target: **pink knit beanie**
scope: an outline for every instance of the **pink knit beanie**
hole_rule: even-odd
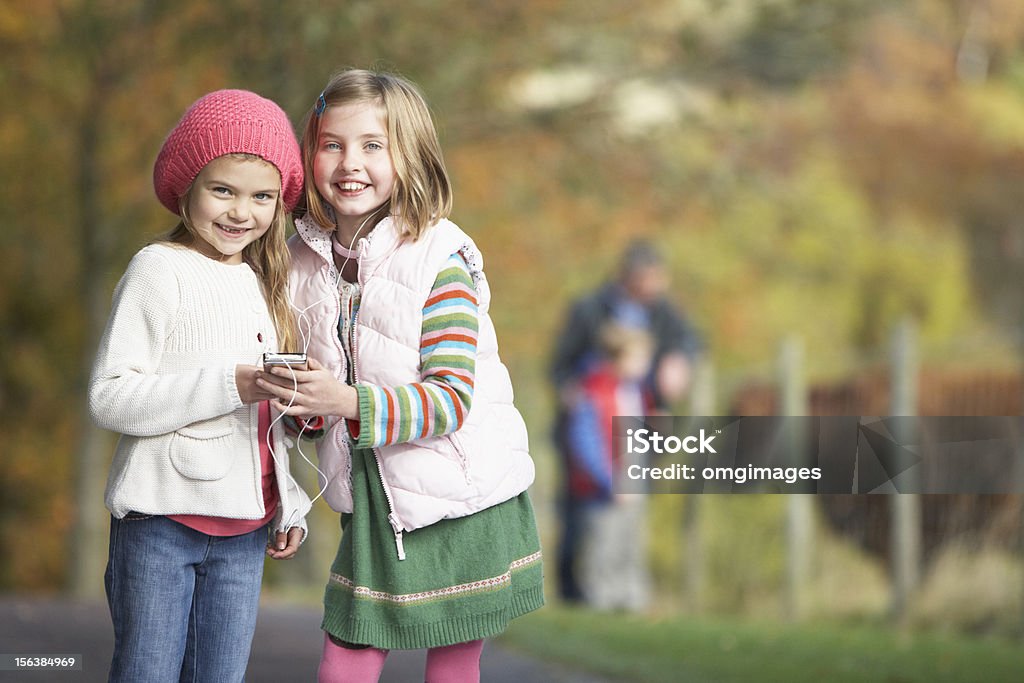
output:
[[[303,185],[303,167],[297,141],[289,119],[277,104],[252,92],[243,90],[220,90],[205,95],[192,104],[169,134],[155,162],[153,178],[157,197],[172,213],[179,214],[179,200],[202,169],[215,158],[231,153],[247,153],[259,156],[274,165],[282,177],[282,200],[287,211],[293,209],[300,197]]]

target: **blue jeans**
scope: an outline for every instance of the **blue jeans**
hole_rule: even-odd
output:
[[[225,537],[208,536],[164,517],[130,514],[123,519],[112,518],[105,585],[115,633],[115,643],[109,681],[168,683],[243,682],[256,622],[267,534],[267,527],[239,536]]]

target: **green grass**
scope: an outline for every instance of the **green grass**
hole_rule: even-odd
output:
[[[525,653],[616,680],[653,683],[685,681],[694,683],[767,682],[962,683],[975,681],[989,683],[1024,680],[1024,647],[1012,641],[936,634],[903,634],[880,626],[848,626],[820,623],[800,625],[720,619],[675,617],[668,619],[632,617],[557,607],[549,607],[515,621],[502,638],[503,644]]]

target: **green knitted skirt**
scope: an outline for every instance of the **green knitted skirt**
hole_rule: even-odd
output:
[[[527,493],[464,518],[445,520],[404,534],[405,560],[398,559],[393,529],[388,521],[389,508],[372,449],[358,449],[352,454],[353,513],[341,515],[342,536],[325,593],[322,629],[343,641],[386,649],[416,649],[443,646],[497,635],[503,631],[511,619],[542,607],[544,601],[541,550],[532,507]]]

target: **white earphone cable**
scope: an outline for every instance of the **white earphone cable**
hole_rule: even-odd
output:
[[[342,279],[342,274],[352,257],[353,246],[369,220],[377,214],[378,209],[366,217],[359,226],[349,243],[345,259],[339,267],[335,264],[336,272],[332,291],[314,302],[301,309],[289,301],[289,305],[298,313],[296,320],[296,326],[303,340],[302,352],[307,355],[312,338],[312,324],[307,315],[308,310],[322,303],[332,296],[336,296]],[[324,494],[331,481],[306,455],[302,447],[302,437],[308,426],[306,420],[302,420],[301,428],[295,437],[296,448],[301,458],[318,473],[318,482],[322,482],[322,486],[316,496],[311,499],[311,505]],[[284,419],[286,413],[281,412],[272,420],[266,436],[266,443],[276,466],[281,469],[281,463],[273,447],[272,438],[273,427]],[[293,385],[292,394],[286,406],[286,410],[294,405],[298,392],[298,383],[294,368],[288,365]],[[296,487],[301,488],[288,468],[284,468],[289,478]],[[284,524],[285,529],[297,525],[299,520],[291,519]]]

